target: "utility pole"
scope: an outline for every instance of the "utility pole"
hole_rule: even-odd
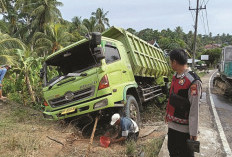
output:
[[[197,0],[197,4],[196,9],[194,9],[190,8],[190,5],[189,8],[189,10],[196,10],[196,14],[195,23],[194,30],[195,28],[194,35],[193,47],[193,51],[192,66],[193,71],[195,67],[195,62],[196,50],[196,46],[197,32],[198,18],[198,16],[199,10],[204,9],[206,9],[206,6],[203,8],[201,5],[199,9],[199,0]]]

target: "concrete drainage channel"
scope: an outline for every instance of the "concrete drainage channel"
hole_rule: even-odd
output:
[[[201,100],[200,113],[200,119],[199,128],[200,132],[199,136],[199,140],[201,143],[201,152],[199,153],[195,153],[196,157],[203,156],[207,156],[205,157],[211,156],[215,156],[219,157],[221,156],[232,157],[231,149],[230,148],[226,138],[219,118],[215,107],[213,99],[211,94],[210,85],[212,78],[217,71],[213,72],[212,71],[210,78],[204,78],[203,83],[204,88],[205,86],[205,92],[203,92],[203,97]],[[167,134],[162,145],[160,152],[158,156],[161,157],[169,157],[169,154],[167,146]],[[207,92],[207,97],[206,95]],[[207,102],[208,99],[208,104]]]

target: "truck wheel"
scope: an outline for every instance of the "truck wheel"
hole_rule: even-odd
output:
[[[127,103],[124,109],[124,114],[125,116],[130,118],[134,120],[138,125],[139,127],[140,125],[140,113],[138,104],[135,98],[133,97],[135,96],[129,95],[127,97]]]

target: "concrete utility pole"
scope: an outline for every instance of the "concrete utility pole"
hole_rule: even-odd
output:
[[[197,5],[196,9],[191,9],[189,5],[189,10],[196,10],[196,12],[195,24],[194,29],[195,27],[194,35],[193,47],[193,51],[192,66],[193,71],[195,67],[195,60],[196,50],[196,46],[197,32],[198,18],[198,16],[199,10],[204,9],[206,9],[206,5],[203,9],[202,6],[199,8],[199,0],[197,0]]]

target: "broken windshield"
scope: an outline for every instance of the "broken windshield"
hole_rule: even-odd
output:
[[[97,62],[92,55],[91,48],[89,48],[89,42],[85,42],[68,50],[57,55],[46,61],[47,67],[47,79],[48,85],[50,84],[62,76],[65,76],[70,73],[80,73],[87,70],[100,64],[100,62],[97,63]]]

